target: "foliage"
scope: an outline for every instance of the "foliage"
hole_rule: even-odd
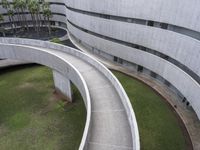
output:
[[[50,41],[54,43],[62,44],[62,41],[58,38],[54,38]]]
[[[35,31],[39,32],[42,26],[47,26],[49,30],[49,34],[51,34],[51,23],[50,18],[54,17],[53,16],[53,15],[50,8],[50,4],[44,0],[13,0],[13,3],[11,3],[7,0],[0,0],[1,4],[2,2],[2,6],[6,11],[7,9],[8,18],[9,16],[10,25],[14,32],[14,27],[18,26],[16,22],[19,22],[21,27],[26,28],[24,29],[29,30],[29,23],[26,17],[26,12],[30,13],[32,23],[35,29]],[[44,20],[44,24],[43,25],[43,20]],[[47,21],[48,25],[46,23]]]
[[[4,37],[5,37],[5,31],[3,27],[0,27],[0,32],[2,32]],[[0,22],[1,24],[4,20],[4,17],[1,13],[0,15]]]

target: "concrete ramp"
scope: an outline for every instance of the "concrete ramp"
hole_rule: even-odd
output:
[[[128,98],[121,85],[111,72],[98,62],[89,56],[72,48],[52,43],[34,40],[16,39],[10,39],[0,38],[0,58],[6,58],[29,61],[45,65],[55,70],[72,81],[80,91],[86,104],[87,112],[87,118],[83,137],[79,149],[96,150],[140,150],[138,129],[134,113],[131,106]]]

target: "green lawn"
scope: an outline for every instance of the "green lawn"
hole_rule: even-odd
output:
[[[136,114],[138,124],[139,128],[141,144],[141,149],[144,150],[186,150],[186,142],[184,136],[177,119],[173,113],[169,108],[162,98],[158,95],[150,88],[137,80],[118,72],[114,71],[113,72],[117,77],[120,81],[125,89],[130,99]]]
[[[62,107],[62,101],[53,94],[53,82],[51,70],[50,70],[45,67],[38,66],[32,67],[30,66],[25,68],[23,67],[19,67],[16,69],[11,69],[7,71],[0,71],[0,141],[0,149],[3,150],[73,150],[78,149],[82,135],[85,122],[86,113],[84,105],[80,95],[77,90],[73,86],[74,96],[75,102],[71,104],[67,104],[65,108]]]

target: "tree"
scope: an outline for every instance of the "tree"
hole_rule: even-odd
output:
[[[8,11],[10,8],[10,2],[9,4],[8,0],[2,0],[2,7]]]
[[[24,27],[26,26],[26,29],[29,30],[28,25],[28,23],[26,17],[25,11],[27,8],[27,4],[26,0],[13,0],[13,7],[17,13],[18,19],[18,20],[23,28]]]
[[[9,1],[7,0],[2,0],[2,7],[7,10],[7,12],[9,20],[12,30],[13,33],[14,31],[14,26],[15,28],[14,19],[14,12]]]
[[[34,26],[34,27],[37,32],[40,31],[40,28],[42,24],[41,22],[42,18],[41,20],[41,15],[40,13],[41,9],[40,2],[37,0],[29,0],[28,5],[28,10],[30,11]]]
[[[36,12],[37,24],[39,32],[40,30],[41,22],[41,18],[40,13],[41,9],[40,4],[38,0],[35,0],[36,2],[35,6]]]
[[[13,7],[15,11],[17,14],[17,19],[21,26],[22,26],[22,19],[21,18],[19,5],[18,0],[13,0]]]
[[[51,25],[50,18],[54,17],[52,15],[51,9],[50,11],[50,6],[48,2],[44,2],[42,8],[43,8],[43,12],[44,20],[45,22],[47,18],[48,24],[49,35],[50,33],[51,35]]]
[[[23,21],[24,22],[27,29],[28,30],[29,30],[28,23],[26,17],[25,10],[27,9],[27,5],[26,0],[17,0],[17,5],[20,10],[21,10]]]
[[[11,8],[10,10],[8,10],[9,21],[10,21],[11,26],[13,33],[14,31],[15,26],[16,28],[14,21],[14,12]],[[14,26],[14,27],[13,28],[13,26]]]
[[[7,10],[8,16],[12,30],[13,32],[14,30],[13,25],[14,21],[14,17],[13,19],[14,13],[11,8],[10,2],[7,1],[9,0],[2,0],[2,7]]]
[[[37,10],[36,11],[35,4],[36,6],[36,1],[34,0],[30,0],[28,3],[28,9],[31,15],[33,26],[35,29],[36,32],[37,30],[37,23],[35,15]]]
[[[0,14],[0,23],[3,23],[4,22],[4,18],[2,14]],[[2,33],[5,38],[5,30],[2,26],[0,29],[0,33],[1,31]]]
[[[50,9],[50,4],[44,0],[13,0],[13,4],[12,2],[11,4],[9,0],[1,0],[3,8],[7,10],[7,12],[11,26],[12,29],[16,28],[16,25],[15,20],[18,21],[18,22],[20,26],[26,28],[28,31],[29,29],[28,23],[27,19],[26,14],[27,9],[29,11],[31,15],[31,19],[33,24],[33,26],[37,32],[40,31],[41,26],[43,26],[42,17],[41,15],[43,15],[44,20],[46,28],[48,26],[49,34],[51,34],[51,23],[50,18],[52,18],[52,13]],[[17,19],[14,19],[15,15],[16,12]],[[47,24],[48,22],[48,25]]]

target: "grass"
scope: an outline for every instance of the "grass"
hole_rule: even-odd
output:
[[[141,144],[141,149],[144,150],[185,150],[187,146],[186,145],[186,140],[176,117],[164,101],[161,96],[157,95],[151,88],[142,83],[137,80],[123,74],[115,71],[113,72],[122,84],[128,95],[130,99],[135,112],[139,128]]]
[[[5,70],[0,72],[0,92],[1,90],[0,99],[0,149],[3,150],[71,150],[78,149],[82,135],[85,123],[86,112],[83,101],[79,93],[75,87],[73,87],[74,95],[75,102],[71,104],[67,104],[63,110],[62,100],[58,99],[53,93],[54,92],[53,85],[53,80],[51,70],[45,67],[37,66],[32,67],[30,66],[25,68],[23,67],[19,67],[16,69],[10,69],[6,71]]]

